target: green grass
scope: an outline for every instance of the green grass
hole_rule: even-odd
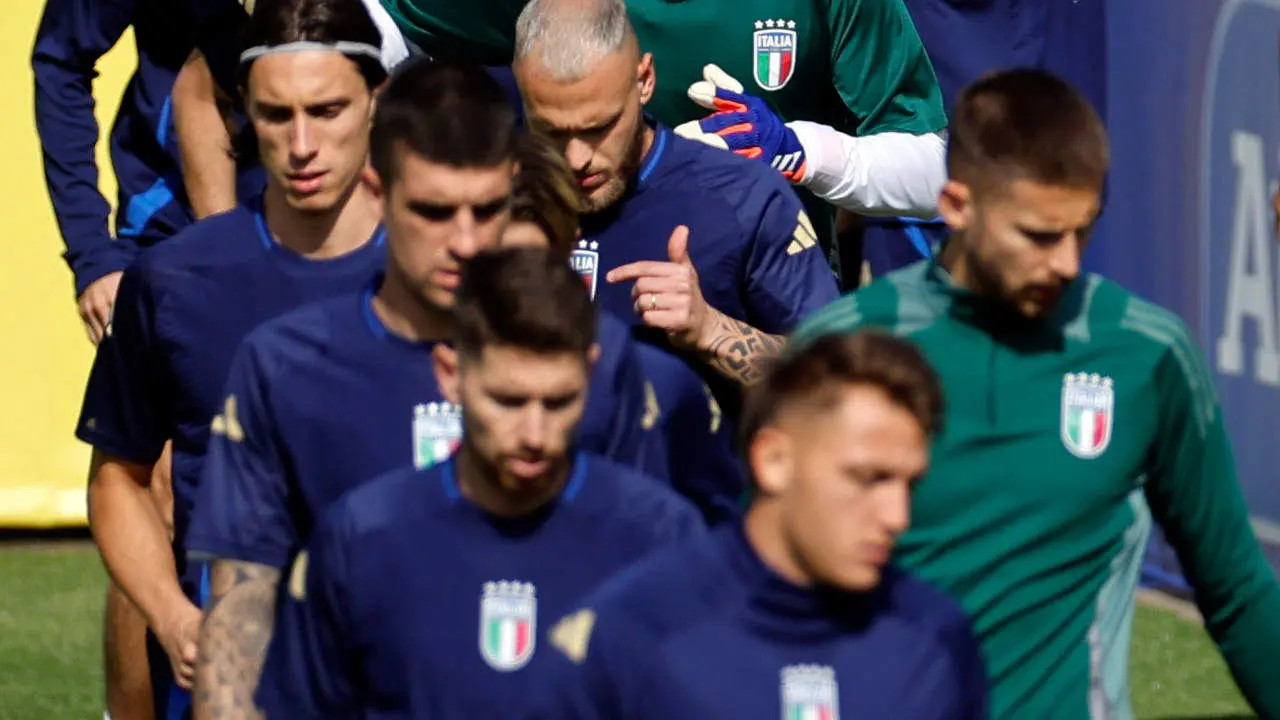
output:
[[[101,716],[102,698],[100,629],[104,600],[105,575],[95,552],[85,543],[52,546],[48,548],[0,546],[0,720],[93,720]],[[1137,614],[1132,666],[1134,706],[1139,718],[1216,718],[1250,716],[1224,665],[1201,627],[1162,610],[1140,606]]]

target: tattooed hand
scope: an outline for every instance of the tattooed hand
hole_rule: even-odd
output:
[[[261,718],[253,699],[274,624],[275,603],[280,574],[277,569],[259,564],[217,559],[212,565],[210,576],[210,598],[200,637],[193,706],[195,720],[257,720]]]

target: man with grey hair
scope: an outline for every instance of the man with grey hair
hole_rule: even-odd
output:
[[[632,320],[638,336],[689,361],[704,374],[725,411],[736,416],[741,385],[755,382],[762,362],[776,354],[796,322],[839,295],[835,279],[817,247],[813,227],[794,191],[780,175],[766,165],[680,137],[645,115],[642,109],[653,95],[656,79],[653,57],[640,49],[623,0],[531,0],[517,19],[515,70],[530,127],[557,142],[575,172],[583,195],[582,235],[574,262],[605,309]]]

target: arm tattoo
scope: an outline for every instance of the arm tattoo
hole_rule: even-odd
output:
[[[718,320],[712,340],[707,347],[706,355],[711,365],[724,375],[745,385],[753,383],[760,379],[765,363],[780,354],[785,344],[784,336],[765,333],[745,323],[721,314]]]
[[[277,569],[259,564],[217,559],[212,565],[210,575],[210,597],[200,635],[194,697],[194,711],[196,720],[259,720],[261,716],[253,700],[268,644],[273,631],[277,589],[281,574]]]

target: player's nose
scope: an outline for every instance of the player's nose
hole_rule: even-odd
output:
[[[572,169],[579,174],[586,172],[590,165],[594,153],[590,146],[585,142],[579,139],[574,138],[569,140],[565,147],[565,158]]]
[[[310,159],[316,152],[313,132],[310,121],[304,114],[298,113],[292,122],[290,130],[290,152],[293,158],[301,160]]]
[[[1050,257],[1050,267],[1056,276],[1067,281],[1073,280],[1079,275],[1080,269],[1081,243],[1079,237],[1073,234],[1054,245]]]

